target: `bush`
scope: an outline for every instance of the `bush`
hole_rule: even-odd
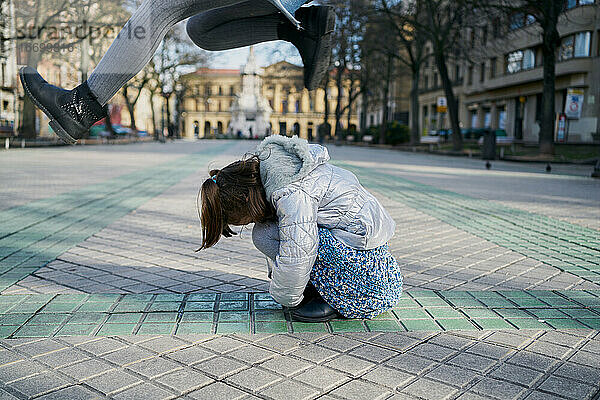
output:
[[[391,145],[396,145],[404,143],[408,143],[410,140],[410,131],[407,125],[400,124],[398,121],[388,122],[384,143]],[[372,143],[379,143],[380,126],[372,126],[363,132],[363,136],[366,135],[370,135],[374,138]]]

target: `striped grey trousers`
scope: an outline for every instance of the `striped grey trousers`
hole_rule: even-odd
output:
[[[187,31],[194,43],[207,50],[225,50],[277,39],[277,26],[281,18],[278,8],[267,0],[145,0],[128,21],[88,79],[89,87],[103,105],[109,102],[112,97],[150,61],[159,45],[169,30],[177,23],[191,17],[187,26]],[[286,0],[283,5],[292,15],[307,0]]]

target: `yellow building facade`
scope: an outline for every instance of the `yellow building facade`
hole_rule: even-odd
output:
[[[265,67],[262,76],[262,95],[269,103],[273,111],[270,118],[270,134],[296,135],[309,140],[316,140],[318,126],[323,123],[325,115],[325,91],[320,88],[311,92],[304,88],[303,77],[303,68],[284,61]],[[188,90],[184,102],[182,137],[189,140],[205,138],[227,133],[232,117],[230,109],[241,89],[241,71],[229,69],[200,69],[194,73],[184,76]],[[334,131],[335,123],[335,111],[338,95],[334,80],[330,79],[328,87],[329,116],[328,121]],[[356,129],[358,122],[356,102],[342,115],[341,124],[343,129]],[[341,105],[347,105],[350,80],[345,80]],[[348,111],[350,111],[350,126],[348,126]]]

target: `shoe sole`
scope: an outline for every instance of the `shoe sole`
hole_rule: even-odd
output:
[[[320,85],[328,69],[331,59],[331,54],[332,34],[335,28],[336,17],[334,12],[331,8],[327,8],[327,21],[324,35],[321,36],[317,47],[315,60],[317,60],[315,64],[313,72],[307,86],[307,90],[314,90]]]
[[[294,315],[296,314],[290,313],[291,316],[294,321],[313,323],[327,322],[333,319],[341,317],[338,313],[336,313],[330,316],[319,318],[310,318]]]
[[[49,124],[58,137],[64,142],[71,145],[75,144],[78,141],[71,136],[67,132],[56,120],[52,115],[33,95],[26,84],[24,71],[26,67],[22,67],[19,71],[19,75],[23,86],[27,95],[32,101],[50,120]]]

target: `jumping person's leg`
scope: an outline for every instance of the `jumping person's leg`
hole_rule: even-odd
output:
[[[291,42],[298,49],[304,63],[304,75],[305,85],[309,90],[313,90],[321,83],[329,63],[331,36],[335,23],[335,17],[331,7],[316,6],[299,8],[305,0],[298,0],[290,1],[287,7],[302,24],[303,30],[299,30],[269,2],[257,0],[248,0],[242,3],[205,12],[193,17],[188,21],[187,28],[188,34],[193,42],[203,49],[215,51],[223,50],[275,40],[285,40]]]
[[[64,90],[50,85],[31,67],[21,68],[20,77],[27,94],[32,100],[50,119],[50,124],[54,131],[67,143],[73,143],[89,130],[92,125],[106,115],[104,106],[126,82],[136,75],[149,61],[167,32],[177,23],[189,17],[211,9],[238,4],[242,0],[145,0],[129,20],[89,78],[89,80],[71,91]]]

